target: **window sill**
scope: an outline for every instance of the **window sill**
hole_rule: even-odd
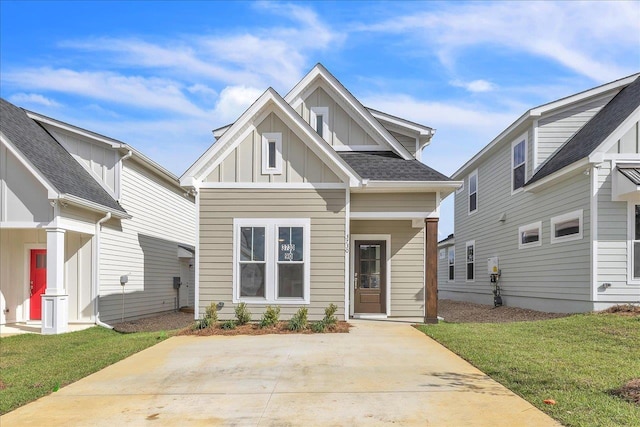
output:
[[[580,235],[563,237],[559,238],[552,238],[550,242],[552,244],[567,242],[579,240],[583,240],[583,236],[581,233]]]
[[[310,305],[310,301],[302,299],[282,299],[270,300],[264,299],[246,298],[242,298],[236,299],[235,297],[232,301],[234,304],[245,303],[248,305]]]

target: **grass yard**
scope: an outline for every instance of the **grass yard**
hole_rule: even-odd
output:
[[[463,324],[445,323],[421,326],[419,329],[465,359],[484,372],[557,420],[568,426],[640,426],[640,406],[612,395],[612,390],[619,388],[632,379],[640,377],[640,316],[623,316],[611,314],[585,314],[544,321],[491,324],[467,323]],[[557,401],[555,405],[544,404],[545,398]]]
[[[153,345],[167,338],[168,334],[161,332],[122,334],[100,327],[94,327],[86,330],[58,335],[47,336],[32,334],[17,335],[0,339],[0,414],[4,414],[32,401],[44,396],[137,352]]]

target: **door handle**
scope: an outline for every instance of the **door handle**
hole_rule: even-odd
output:
[[[354,275],[354,289],[358,289],[358,274],[357,271]]]

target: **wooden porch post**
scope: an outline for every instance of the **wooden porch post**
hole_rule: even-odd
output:
[[[438,265],[438,218],[425,218],[425,237],[426,241],[425,248],[425,313],[424,323],[430,324],[437,323],[438,307],[437,273]]]

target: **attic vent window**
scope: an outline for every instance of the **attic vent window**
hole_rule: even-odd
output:
[[[329,115],[329,111],[328,107],[311,107],[310,112],[310,125],[316,132],[320,137],[329,142],[330,133],[329,128],[328,121]]]
[[[264,133],[262,136],[262,174],[269,175],[273,175],[282,174],[282,133]]]

